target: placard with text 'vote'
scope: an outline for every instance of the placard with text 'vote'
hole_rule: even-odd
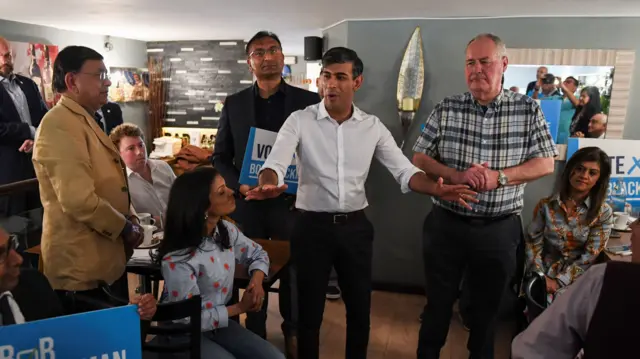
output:
[[[141,350],[140,318],[137,312],[137,306],[130,305],[121,307],[30,322],[18,325],[0,326],[0,359],[141,359],[142,355]]]
[[[277,136],[276,132],[269,131],[252,127],[248,139],[239,180],[239,183],[253,186],[258,184],[258,175],[260,170],[270,153],[276,140]],[[288,186],[286,193],[296,194],[298,186],[298,175],[295,153],[285,176],[284,181]]]

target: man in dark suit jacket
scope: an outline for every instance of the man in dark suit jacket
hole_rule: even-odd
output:
[[[114,128],[123,123],[123,115],[122,111],[120,107],[117,103],[112,102],[108,102],[98,111],[98,115],[102,117],[100,125],[108,136]]]
[[[0,160],[0,185],[6,184],[36,177],[31,160],[31,153],[33,146],[36,129],[48,109],[35,82],[28,78],[13,73],[13,58],[9,43],[4,38],[0,38]],[[0,217],[6,217],[27,211],[41,206],[38,191],[34,190],[29,192],[0,197]]]
[[[17,250],[17,240],[10,235],[0,226],[0,327],[61,316],[70,313],[65,313],[57,295],[44,275],[34,269],[20,268],[23,260]],[[142,320],[142,329],[148,328],[149,321],[155,314],[157,307],[155,298],[150,294],[144,294],[140,296],[136,296],[130,300],[130,304],[136,304]],[[122,303],[109,303],[106,297],[103,301],[95,300],[89,303],[97,306],[94,310],[103,309],[98,303],[104,303],[105,308],[111,305],[122,305]]]
[[[271,131],[278,132],[286,119],[292,112],[303,109],[320,101],[318,94],[288,85],[281,77],[284,61],[280,39],[273,33],[261,31],[248,42],[246,48],[247,62],[252,73],[256,76],[257,80],[253,86],[227,97],[220,119],[212,161],[225,179],[227,186],[238,193],[237,208],[231,217],[239,224],[245,235],[251,238],[289,239],[293,223],[295,196],[291,195],[283,196],[267,201],[246,202],[244,198],[250,186],[239,183],[239,177],[251,126]],[[288,358],[294,356],[295,321],[292,310],[292,298],[288,272],[282,276],[279,292],[280,311],[284,320],[282,327],[285,338]],[[261,337],[266,338],[266,312],[267,304],[265,300],[262,313],[248,313],[246,327]]]

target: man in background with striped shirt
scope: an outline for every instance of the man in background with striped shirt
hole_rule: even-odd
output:
[[[553,172],[556,149],[542,112],[534,100],[527,96],[503,90],[502,79],[508,64],[506,47],[500,38],[491,34],[480,34],[469,42],[466,49],[465,73],[469,92],[446,98],[435,107],[414,147],[414,164],[434,178],[442,177],[451,184],[467,184],[478,192],[479,203],[473,205],[471,210],[452,202],[446,202],[433,197],[434,206],[424,223],[424,256],[428,303],[425,310],[419,336],[418,359],[438,358],[447,336],[453,305],[458,295],[460,281],[466,269],[471,299],[468,321],[470,328],[468,347],[471,358],[493,358],[494,330],[503,293],[516,270],[516,250],[522,239],[521,221],[519,215],[522,209],[525,184]]]

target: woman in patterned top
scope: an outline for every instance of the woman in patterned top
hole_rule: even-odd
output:
[[[534,216],[526,238],[526,250],[528,270],[545,274],[548,305],[594,263],[599,254],[603,250],[611,232],[612,224],[612,208],[605,203],[611,170],[610,159],[606,153],[597,147],[587,147],[579,150],[568,160],[562,175],[559,191],[553,195],[540,201],[534,211]]]
[[[221,219],[235,210],[235,202],[232,190],[226,187],[224,178],[213,167],[203,167],[182,175],[176,179],[170,192],[166,215],[165,232],[155,260],[161,264],[165,284],[161,301],[167,302],[180,301],[199,294],[202,299],[202,311],[201,318],[202,334],[201,345],[203,358],[230,359],[284,359],[284,355],[268,342],[228,318],[251,311],[259,311],[264,299],[263,280],[269,269],[269,259],[262,247],[242,234],[235,225]],[[227,305],[232,295],[236,261],[246,265],[251,276],[251,281],[238,305]]]

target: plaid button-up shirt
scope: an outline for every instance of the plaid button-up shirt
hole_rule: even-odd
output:
[[[415,152],[423,153],[458,171],[465,171],[474,164],[488,163],[491,170],[502,170],[519,165],[533,158],[554,157],[558,154],[543,114],[536,101],[527,96],[509,91],[504,91],[484,109],[472,96],[469,92],[446,98],[436,106],[426,121],[424,129],[413,148]],[[472,205],[471,211],[453,202],[443,201],[432,196],[433,202],[441,207],[459,214],[468,216],[489,217],[520,213],[523,205],[524,184],[501,187],[491,191],[479,193],[478,198],[480,202]]]

